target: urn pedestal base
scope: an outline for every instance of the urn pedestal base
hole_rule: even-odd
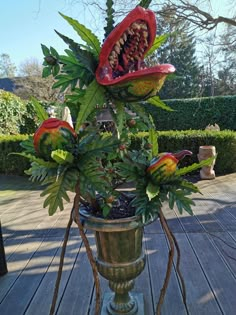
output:
[[[104,297],[102,303],[101,311],[101,315],[120,315],[124,314],[131,315],[145,315],[144,306],[144,297],[142,293],[139,293],[133,292],[129,294],[132,296],[132,300],[134,300],[136,305],[129,313],[120,313],[112,310],[110,306],[111,302],[114,298],[114,293],[108,292],[107,291],[104,295]]]

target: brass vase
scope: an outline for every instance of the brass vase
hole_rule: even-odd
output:
[[[101,314],[104,315],[144,315],[144,306],[143,295],[139,293],[130,293],[130,292],[134,286],[134,280],[143,270],[145,266],[145,255],[142,249],[143,227],[140,217],[136,216],[132,217],[112,220],[107,220],[100,218],[94,217],[84,210],[80,210],[80,218],[84,221],[85,227],[94,231],[95,235],[97,250],[97,267],[100,274],[109,281],[109,286],[113,293],[105,293],[102,306]]]

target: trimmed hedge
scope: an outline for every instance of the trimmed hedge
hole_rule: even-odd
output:
[[[186,166],[198,161],[197,156],[199,150],[199,146],[206,145],[213,145],[216,147],[217,155],[216,163],[214,168],[217,175],[223,175],[236,172],[236,132],[232,131],[206,131],[193,130],[189,131],[163,131],[157,132],[159,149],[159,152],[177,152],[184,149],[188,149],[194,153],[191,157],[187,156],[182,162],[181,160],[180,166]],[[145,136],[148,137],[147,133],[139,133],[138,136],[132,138],[132,145],[133,149],[139,149],[141,142],[141,138]]]
[[[223,96],[188,99],[165,100],[164,102],[171,107],[175,111],[168,112],[150,105],[144,105],[148,112],[152,114],[157,130],[204,130],[209,124],[211,125],[218,124],[221,130],[236,130],[236,95],[232,96]]]
[[[191,130],[193,131],[167,131],[157,132],[159,148],[159,152],[176,152],[186,148],[194,153],[191,157],[187,156],[181,163],[180,166],[185,166],[197,162],[197,155],[199,150],[199,146],[206,145],[213,145],[216,147],[217,155],[216,163],[214,168],[216,172],[216,175],[223,175],[236,172],[236,132],[232,131],[198,131]],[[0,173],[5,174],[23,175],[25,170],[30,167],[29,161],[23,157],[15,155],[8,155],[9,153],[23,151],[19,144],[29,136],[25,135],[19,135],[17,136],[0,136]],[[137,150],[140,148],[142,137],[148,137],[148,133],[143,132],[131,137],[131,144],[132,148]]]
[[[23,150],[20,145],[20,142],[28,138],[28,135],[11,135],[3,136],[5,135],[0,135],[0,173],[2,174],[23,175],[24,175],[24,170],[28,169],[30,166],[29,160],[25,158],[17,155],[9,155],[10,153],[15,152],[20,152]]]

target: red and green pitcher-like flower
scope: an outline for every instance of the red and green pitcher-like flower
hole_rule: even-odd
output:
[[[34,146],[35,150],[38,155],[46,160],[51,160],[51,152],[58,149],[71,152],[73,151],[76,141],[77,135],[73,128],[65,121],[60,120],[55,118],[50,118],[45,120],[37,130],[34,135]]]

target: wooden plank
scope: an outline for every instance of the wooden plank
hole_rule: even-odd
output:
[[[212,213],[216,210],[216,205],[206,200],[200,199],[202,200],[194,200],[196,204],[193,208],[193,210],[194,214],[200,223],[206,231],[211,232],[224,231],[224,229],[221,224],[217,219]]]
[[[175,235],[180,248],[181,256],[181,260],[180,269],[185,282],[187,299],[187,305],[189,314],[194,315],[206,315],[213,314],[215,315],[222,314],[218,304],[215,299],[214,295],[201,267],[195,254],[193,251],[185,234],[181,233]],[[206,251],[206,244],[205,249]]]
[[[36,315],[49,314],[53,296],[55,284],[57,276],[58,270],[61,251],[61,247],[60,247],[47,271],[40,284],[28,308],[25,313],[25,315]],[[79,236],[75,237],[70,237],[67,245],[63,269],[58,295],[56,310],[64,293],[66,289],[67,284],[71,275],[76,258],[80,250],[81,242]],[[69,315],[69,309],[67,313]]]
[[[182,215],[181,215],[177,213],[177,215],[179,219],[180,223],[182,226],[185,232],[189,233],[203,232],[204,230],[203,226],[202,226],[197,218],[193,215],[194,216],[189,215],[186,213]]]
[[[218,248],[219,252],[219,253],[224,259],[228,267],[231,271],[233,277],[236,278],[236,266],[235,262],[236,258],[236,242],[234,238],[230,236],[230,234],[226,232],[214,232],[209,235],[209,238],[213,241],[214,245]]]
[[[59,307],[57,310],[57,315],[76,315],[81,314],[85,315],[88,314],[94,285],[92,271],[87,256],[84,246],[83,245],[77,258],[65,291],[60,302]],[[90,234],[88,236],[92,248],[94,249],[94,236]]]
[[[225,231],[236,231],[236,218],[227,210],[230,209],[226,206],[218,209],[214,212],[214,215],[219,222],[220,222],[223,227]]]
[[[165,203],[162,210],[164,215],[167,220],[169,228],[170,228],[173,233],[179,233],[183,232],[183,227],[182,227],[178,218],[175,211],[170,209],[167,203]]]
[[[145,230],[145,234],[159,233],[163,233],[163,231],[161,227],[160,220],[158,219],[156,220],[150,224],[146,226],[145,227],[144,232]]]
[[[162,287],[164,280],[168,258],[168,252],[169,252],[166,241],[165,235],[161,234],[156,234],[146,239],[146,244],[148,256],[148,263],[150,274],[150,278],[153,295],[154,306],[156,307],[157,302],[159,298],[160,291]],[[174,270],[172,270],[170,281],[162,308],[161,315],[179,314],[183,315],[187,313],[183,304],[178,281]],[[155,315],[151,313],[146,315]]]
[[[20,275],[7,295],[0,305],[0,313],[3,315],[11,315],[15,314],[16,310],[18,315],[24,314],[27,308],[27,307],[35,293],[47,270],[62,240],[54,239],[45,239],[44,241],[35,253],[29,262],[24,270]]]
[[[19,277],[24,270],[27,266],[30,260],[34,254],[41,244],[43,239],[41,238],[37,238],[33,239],[25,238],[23,242],[18,246],[14,252],[14,254],[12,255],[7,263],[8,268],[8,272],[5,276],[1,278],[0,293],[0,302],[2,301]]]
[[[187,235],[190,241],[197,256],[202,268],[211,287],[216,299],[218,302],[221,309],[224,314],[235,314],[236,306],[235,291],[236,293],[236,283],[235,279],[232,275],[228,267],[225,263],[222,257],[220,256],[218,251],[212,243],[207,235],[203,233],[195,233]]]
[[[145,268],[141,274],[135,279],[135,286],[133,290],[134,291],[139,293],[143,293],[144,297],[144,304],[145,314],[153,314],[155,313],[155,309],[153,303],[152,289],[150,281],[150,267],[148,264],[148,259],[147,254],[148,256],[148,250],[146,247],[146,242],[147,242],[155,235],[145,235],[144,239],[143,240],[143,250],[145,251],[146,257],[146,264]]]

